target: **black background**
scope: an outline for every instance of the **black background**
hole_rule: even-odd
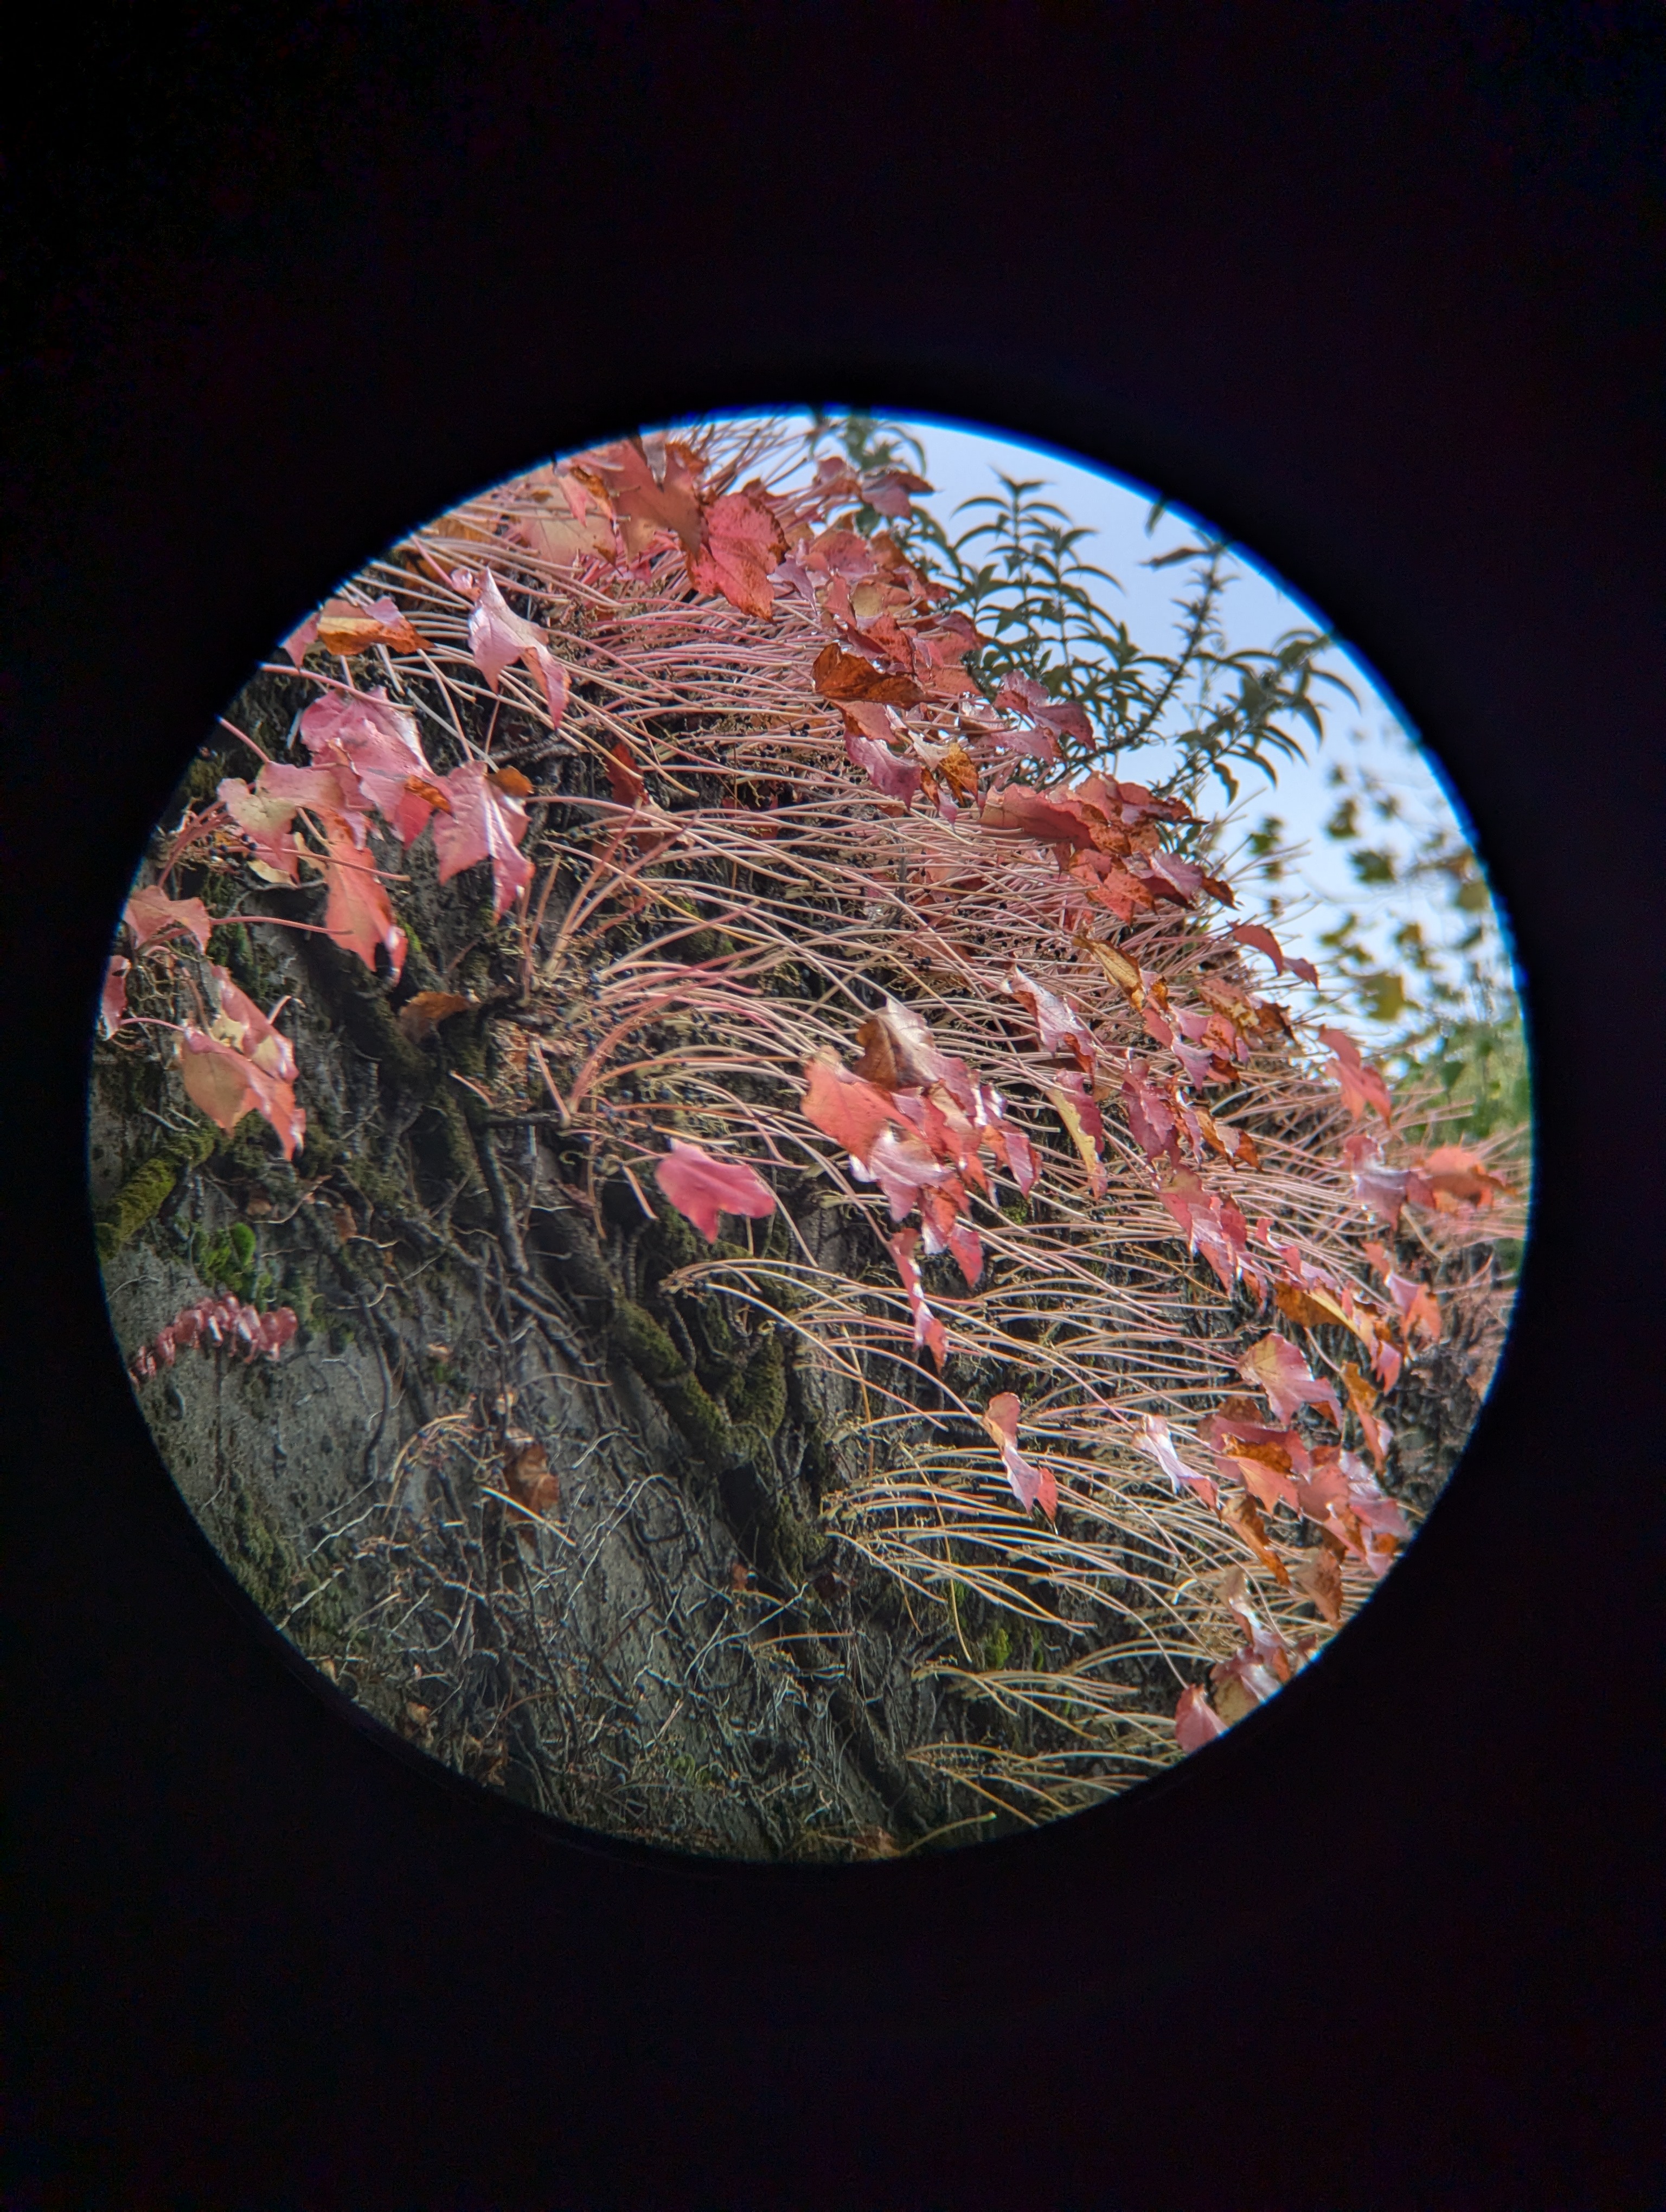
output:
[[[1658,1280],[1663,302],[1663,20],[1652,7],[631,6],[94,9],[9,65],[4,648],[9,1542],[12,2068],[9,2202],[21,2206],[1626,2206],[1658,2202]],[[1410,1557],[1326,1659],[1219,1747],[1125,1802],[988,1852],[830,1873],[702,1867],[570,1838],[382,1740],[293,1662],[215,1562],[154,1455],[106,1332],[83,1195],[85,1049],[102,957],[143,831],[215,714],[277,635],[396,532],[539,455],[697,407],[808,397],[988,418],[1129,470],[1238,534],[1357,641],[1437,747],[1474,817],[1525,963],[1540,1089],[1538,1220],[1511,1350],[1468,1458]]]

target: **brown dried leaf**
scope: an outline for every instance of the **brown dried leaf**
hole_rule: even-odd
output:
[[[1311,1600],[1329,1626],[1340,1626],[1341,1619],[1341,1579],[1338,1559],[1331,1544],[1325,1544],[1303,1553],[1290,1581],[1298,1593]]]
[[[1246,1492],[1231,1494],[1222,1504],[1222,1517],[1235,1528],[1256,1555],[1285,1588],[1290,1587],[1290,1575],[1282,1559],[1274,1552],[1268,1540],[1262,1512],[1255,1499]]]
[[[399,1011],[397,1018],[400,1030],[414,1043],[429,1035],[439,1023],[468,1008],[471,1002],[465,998],[453,994],[430,991],[416,994]]]

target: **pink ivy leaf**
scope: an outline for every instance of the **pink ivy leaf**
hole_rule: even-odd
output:
[[[1238,1374],[1265,1395],[1280,1421],[1289,1422],[1302,1405],[1322,1405],[1329,1411],[1339,1431],[1342,1425],[1341,1409],[1332,1384],[1327,1380],[1316,1379],[1298,1347],[1274,1332],[1255,1344],[1238,1363]]]
[[[141,950],[154,939],[179,931],[190,934],[204,951],[211,931],[216,925],[200,897],[177,901],[152,885],[132,895],[123,911]]]
[[[112,1036],[129,1017],[126,999],[126,977],[132,963],[124,956],[112,956],[106,967],[100,995],[100,1024],[106,1036]]]
[[[941,1085],[967,1114],[974,1110],[975,1095],[964,1060],[944,1054],[936,1045],[928,1024],[918,1012],[885,994],[880,1007],[865,1018],[857,1033],[864,1049],[856,1073],[889,1091]]]
[[[532,647],[547,645],[548,631],[543,626],[514,614],[505,601],[493,571],[486,568],[477,599],[467,620],[471,654],[493,690],[496,691],[504,669]]]
[[[1057,1483],[1050,1469],[1032,1465],[1018,1451],[1017,1433],[1021,1407],[1015,1393],[1002,1393],[991,1399],[980,1419],[999,1449],[1012,1489],[1026,1511],[1038,1503],[1049,1522],[1056,1518]]]
[[[1408,1195],[1408,1176],[1406,1170],[1393,1170],[1376,1161],[1367,1163],[1353,1173],[1352,1182],[1357,1202],[1393,1228],[1396,1228]]]
[[[906,1294],[913,1319],[913,1340],[916,1348],[928,1346],[939,1374],[943,1371],[946,1355],[946,1336],[942,1322],[932,1313],[925,1297],[919,1269],[913,1256],[920,1235],[913,1229],[903,1229],[887,1241]]]
[[[775,1211],[775,1195],[750,1166],[715,1158],[698,1146],[672,1137],[668,1155],[656,1164],[654,1178],[666,1198],[711,1242],[716,1241],[721,1212],[757,1218],[766,1218]]]
[[[188,1024],[180,1030],[179,1066],[185,1090],[194,1104],[223,1131],[229,1133],[249,1110],[257,1110],[277,1134],[285,1158],[289,1159],[306,1133],[306,1115],[295,1103],[291,1082],[264,1070],[246,1054]]]
[[[318,637],[319,613],[316,611],[283,640],[281,649],[288,654],[295,666],[300,667],[307,651]]]
[[[559,728],[570,697],[570,681],[567,669],[549,650],[546,628],[512,612],[492,571],[488,568],[467,624],[471,652],[494,692],[498,690],[503,671],[518,658],[541,680],[554,729]]]
[[[301,849],[291,830],[294,816],[303,806],[321,813],[337,812],[350,823],[359,842],[363,842],[362,812],[370,802],[345,760],[329,769],[307,769],[271,762],[262,768],[252,787],[239,777],[222,780],[216,796],[254,849],[254,871],[268,881],[298,882]]]
[[[1085,848],[1093,846],[1093,829],[1081,803],[1067,792],[1038,792],[1022,785],[1012,785],[999,792],[991,791],[981,811],[981,827],[987,832],[1024,836],[1046,845]]]
[[[408,939],[395,921],[389,898],[368,853],[358,845],[344,819],[329,814],[323,818],[328,854],[321,864],[328,891],[325,926],[333,942],[357,955],[374,973],[377,946],[386,949],[395,983],[402,971]]]
[[[960,1200],[965,1196],[957,1170],[936,1158],[926,1141],[915,1132],[887,1126],[878,1133],[862,1164],[864,1177],[878,1182],[886,1196],[892,1222],[902,1222],[918,1202],[922,1191],[945,1188]]]
[[[1181,902],[1190,902],[1200,889],[1207,888],[1209,879],[1202,867],[1158,848],[1146,856],[1149,872],[1169,888]]]
[[[1082,1072],[1091,1081],[1097,1069],[1097,1047],[1089,1024],[1073,1005],[1031,980],[1014,962],[1001,986],[1004,992],[1027,1003],[1036,1023],[1039,1042],[1043,1051],[1055,1057],[1073,1054]]]
[[[1322,1026],[1317,1034],[1333,1054],[1330,1073],[1341,1088],[1352,1116],[1358,1121],[1369,1107],[1375,1109],[1386,1126],[1392,1119],[1391,1100],[1382,1074],[1364,1064],[1357,1043],[1343,1031]]]
[[[301,733],[318,767],[345,771],[407,847],[419,835],[435,808],[435,774],[422,751],[414,713],[389,702],[382,687],[368,693],[331,692],[309,707],[301,719]],[[280,792],[295,787],[281,779],[264,784],[266,789]],[[269,772],[264,769],[255,787],[259,791]],[[356,797],[343,779],[344,798]]]
[[[1176,1738],[1183,1752],[1190,1754],[1225,1733],[1227,1726],[1211,1705],[1204,1690],[1193,1685],[1183,1692],[1176,1709],[1174,1725]]]
[[[517,849],[526,833],[529,819],[520,800],[493,781],[486,764],[478,759],[461,763],[440,781],[451,811],[436,817],[433,835],[442,884],[468,866],[489,859],[493,874],[496,915],[499,920],[529,883],[533,872],[532,863]]]
[[[1174,1184],[1158,1194],[1162,1203],[1184,1234],[1193,1252],[1201,1251],[1226,1291],[1231,1292],[1241,1273],[1257,1288],[1261,1279],[1246,1263],[1247,1229],[1243,1215],[1231,1199],[1205,1192],[1196,1175],[1183,1170]]]
[[[993,1085],[981,1085],[976,1087],[975,1126],[989,1143],[997,1158],[1006,1163],[1022,1195],[1026,1196],[1037,1180],[1038,1167],[1027,1133],[1006,1119],[1004,1098]]]
[[[275,1027],[273,1021],[234,983],[225,968],[210,963],[219,1002],[219,1015],[212,1027],[215,1036],[249,1060],[265,1074],[284,1081],[293,1080],[298,1070],[291,1042]]]
[[[866,774],[872,784],[886,798],[910,805],[921,787],[921,772],[916,761],[894,754],[885,744],[875,743],[846,710],[844,714],[845,749],[848,762]]]
[[[1142,1417],[1141,1432],[1135,1439],[1136,1447],[1153,1458],[1171,1480],[1177,1495],[1189,1488],[1213,1510],[1217,1507],[1219,1492],[1211,1477],[1195,1472],[1182,1462],[1173,1444],[1167,1419],[1147,1413]]]

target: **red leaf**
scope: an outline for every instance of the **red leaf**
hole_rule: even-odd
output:
[[[1152,851],[1146,858],[1151,876],[1158,878],[1158,895],[1165,885],[1181,903],[1189,903],[1199,890],[1207,887],[1209,881],[1201,866],[1159,849]]]
[[[1088,848],[1094,845],[1093,828],[1080,806],[1065,792],[1037,792],[1025,786],[1012,785],[988,797],[981,813],[981,828],[989,832],[1026,836],[1043,844]]]
[[[700,550],[701,512],[689,448],[674,441],[653,440],[652,447],[638,436],[587,457],[598,472],[619,525],[625,557],[631,561],[648,549],[656,532],[663,531],[678,538],[687,561],[696,559]]]
[[[1393,1228],[1397,1228],[1402,1210],[1408,1195],[1408,1171],[1390,1169],[1379,1162],[1370,1162],[1356,1171],[1351,1179],[1357,1202]]]
[[[994,702],[997,709],[1017,713],[1025,720],[1055,735],[1068,737],[1087,745],[1092,743],[1092,730],[1084,709],[1076,702],[1055,700],[1043,685],[1021,673],[1013,673],[1002,683]]]
[[[1379,1073],[1365,1066],[1357,1044],[1342,1031],[1322,1026],[1318,1032],[1321,1040],[1334,1054],[1330,1073],[1341,1089],[1351,1115],[1358,1121],[1369,1106],[1376,1110],[1386,1125],[1391,1119],[1391,1102],[1384,1080]]]
[[[875,1136],[860,1171],[863,1178],[879,1182],[886,1197],[893,1222],[902,1222],[919,1200],[921,1193],[946,1187],[959,1206],[966,1194],[955,1168],[937,1159],[923,1138],[911,1130],[885,1127]]]
[[[1262,1339],[1239,1360],[1237,1371],[1255,1388],[1263,1392],[1279,1420],[1288,1422],[1303,1404],[1322,1405],[1329,1410],[1339,1431],[1341,1426],[1341,1411],[1333,1387],[1328,1380],[1316,1380],[1298,1348],[1274,1332]]]
[[[1100,1152],[1100,1141],[1104,1134],[1103,1120],[1079,1073],[1072,1071],[1077,1088],[1073,1092],[1062,1083],[1049,1087],[1047,1096],[1064,1126],[1088,1176],[1091,1194],[1097,1201],[1107,1194],[1108,1182]]]
[[[1385,1285],[1401,1316],[1408,1337],[1414,1329],[1432,1343],[1438,1341],[1444,1331],[1439,1308],[1426,1285],[1415,1279],[1407,1279],[1391,1271],[1385,1273]]]
[[[1276,973],[1282,975],[1285,971],[1286,962],[1282,948],[1271,931],[1260,924],[1243,922],[1233,926],[1228,934],[1239,944],[1262,952],[1274,962]]]
[[[286,653],[296,667],[301,666],[310,647],[318,639],[319,615],[315,611],[283,641],[281,649]]]
[[[1248,1234],[1242,1213],[1231,1200],[1205,1192],[1196,1175],[1184,1170],[1174,1185],[1159,1194],[1163,1204],[1188,1239],[1190,1250],[1201,1251],[1226,1291],[1231,1292],[1241,1272],[1256,1287],[1260,1280],[1244,1261]]]
[[[544,627],[514,613],[504,599],[493,572],[487,568],[469,619],[468,632],[471,654],[496,693],[504,669],[518,657],[539,678],[544,691],[552,728],[559,729],[571,693],[568,669],[550,652]]]
[[[887,1241],[887,1249],[891,1252],[904,1288],[913,1317],[913,1340],[916,1347],[929,1346],[939,1374],[943,1371],[946,1353],[946,1338],[943,1324],[930,1310],[924,1296],[919,1270],[912,1256],[918,1241],[918,1231],[904,1228]]]
[[[1021,1194],[1025,1197],[1036,1182],[1038,1169],[1026,1133],[1006,1119],[1005,1100],[993,1085],[982,1085],[976,1087],[975,1124],[996,1156],[1008,1166]]]
[[[1447,1146],[1433,1149],[1409,1171],[1408,1194],[1414,1204],[1447,1212],[1466,1203],[1487,1207],[1498,1196],[1508,1194],[1509,1186],[1485,1167],[1478,1153],[1461,1146]]]
[[[333,942],[355,953],[374,972],[376,948],[380,945],[388,951],[393,981],[397,982],[403,968],[407,940],[394,920],[391,904],[368,852],[357,846],[343,818],[331,815],[323,820],[329,856],[322,864],[328,892],[325,926]]]
[[[721,594],[739,611],[765,622],[773,617],[774,600],[768,577],[786,556],[786,543],[775,514],[763,499],[762,486],[750,484],[739,492],[719,498],[702,514],[701,550],[686,562],[690,580],[700,589]]]
[[[902,469],[891,468],[865,472],[859,480],[866,503],[891,519],[909,519],[914,513],[908,494],[929,492],[933,487],[915,473]]]
[[[1255,1554],[1283,1586],[1288,1587],[1290,1577],[1284,1561],[1269,1546],[1259,1504],[1247,1491],[1230,1495],[1222,1508],[1222,1519],[1237,1529]]]
[[[1136,1448],[1153,1457],[1170,1479],[1177,1494],[1189,1487],[1213,1510],[1218,1504],[1218,1490],[1213,1480],[1189,1468],[1180,1459],[1173,1445],[1167,1419],[1147,1413],[1142,1417],[1141,1432],[1135,1439]]]
[[[490,859],[495,890],[495,914],[499,920],[532,878],[532,864],[517,850],[529,823],[520,801],[492,782],[484,763],[470,759],[452,770],[440,783],[451,804],[451,812],[435,817],[433,834],[441,884],[468,866]]]
[[[132,895],[124,909],[125,918],[133,930],[137,946],[143,948],[153,939],[177,930],[189,933],[204,951],[215,922],[200,897],[177,901],[153,885]]]
[[[1174,1724],[1176,1739],[1183,1753],[1192,1753],[1225,1732],[1226,1724],[1213,1709],[1205,1692],[1195,1685],[1183,1691],[1177,1705]]]
[[[807,1119],[864,1165],[880,1133],[890,1123],[901,1123],[904,1119],[887,1094],[844,1069],[829,1054],[822,1052],[806,1066],[809,1086],[800,1108]]]
[[[106,1036],[112,1035],[128,1017],[125,980],[131,963],[125,957],[113,956],[107,964],[100,995],[100,1024]]]
[[[1178,1125],[1168,1102],[1145,1079],[1135,1066],[1124,1080],[1120,1093],[1131,1132],[1141,1149],[1152,1159],[1166,1155],[1179,1165]]]
[[[743,1164],[716,1159],[697,1146],[673,1138],[669,1139],[669,1154],[655,1165],[654,1178],[664,1195],[712,1243],[717,1239],[719,1213],[727,1212],[756,1218],[766,1218],[775,1210],[775,1194],[753,1170]]]
[[[621,734],[605,757],[605,761],[611,796],[617,804],[634,807],[646,793],[646,783],[635,767],[629,739]]]
[[[1038,1503],[1049,1522],[1056,1517],[1057,1486],[1050,1470],[1031,1465],[1017,1449],[1017,1431],[1021,1407],[1013,1393],[1002,1393],[990,1400],[981,1421],[998,1448],[1012,1487],[1021,1504],[1028,1510]]]
[[[843,651],[836,643],[830,642],[820,652],[812,669],[812,685],[819,695],[836,703],[854,700],[903,707],[916,704],[922,696],[919,686],[911,677],[881,672],[866,660]]]
[[[1344,1364],[1341,1370],[1347,1399],[1359,1421],[1367,1448],[1380,1474],[1385,1468],[1387,1451],[1393,1439],[1393,1430],[1375,1413],[1378,1395],[1353,1362]]]

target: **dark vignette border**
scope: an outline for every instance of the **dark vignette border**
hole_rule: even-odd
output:
[[[1647,1340],[1659,1186],[1646,1180],[1660,942],[1647,802],[1658,794],[1661,285],[1660,32],[1642,9],[1595,8],[1547,31],[1504,9],[1224,9],[1179,27],[1091,9],[824,10],[764,33],[726,8],[487,9],[450,21],[374,7],[99,29],[70,72],[39,76],[3,179],[19,237],[9,410],[5,893],[10,902],[10,1586],[19,2065],[9,2190],[25,2203],[1647,2203],[1648,1701],[1639,1661],[1657,1641]],[[1414,1553],[1325,1662],[1214,1751],[1119,1804],[988,1852],[834,1872],[716,1867],[564,1835],[394,1745],[307,1671],[232,1586],[164,1476],[107,1343],[81,1167],[86,1043],[102,953],[143,830],[216,710],[276,633],[397,530],[535,455],[698,407],[809,395],[994,420],[1160,484],[1243,538],[1362,647],[1443,759],[1514,924],[1536,1046],[1541,1201],[1511,1347],[1462,1468]]]

